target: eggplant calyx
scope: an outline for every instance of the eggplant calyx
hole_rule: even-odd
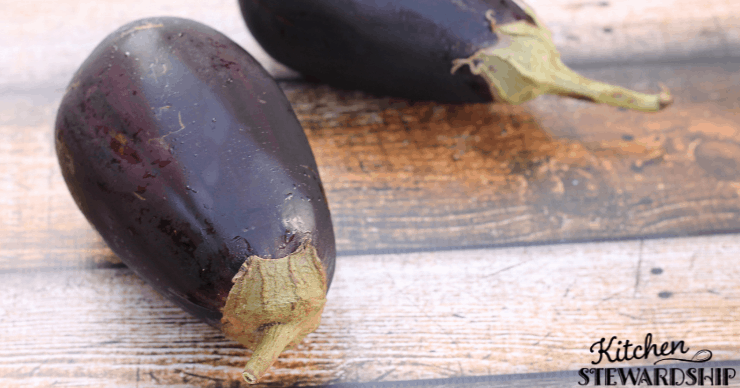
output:
[[[314,246],[310,242],[306,242],[295,252],[285,257],[277,259],[266,259],[256,256],[251,256],[247,259],[233,279],[234,284],[224,305],[222,322],[224,333],[253,351],[252,356],[245,366],[243,376],[246,382],[250,384],[256,383],[284,350],[292,348],[318,327],[326,300],[327,284],[326,274]]]
[[[520,104],[544,94],[551,94],[564,96],[636,110],[650,112],[662,110],[674,101],[670,93],[664,86],[659,94],[646,94],[586,78],[570,69],[561,61],[560,54],[552,41],[552,34],[538,19],[531,8],[524,6],[524,10],[532,19],[534,23],[524,20],[502,25],[496,24],[492,9],[485,14],[490,23],[492,31],[497,34],[499,41],[493,46],[480,49],[468,58],[453,60],[452,74],[462,66],[468,65],[473,74],[482,76],[489,85],[492,94],[496,100],[512,104]]]

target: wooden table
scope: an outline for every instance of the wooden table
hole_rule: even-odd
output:
[[[551,26],[566,61],[590,77],[641,90],[657,90],[658,81],[667,85],[677,97],[674,106],[655,115],[630,112],[547,96],[520,106],[434,104],[371,96],[303,82],[293,72],[268,58],[247,33],[234,1],[36,1],[24,3],[1,0],[0,31],[0,355],[0,386],[240,387],[240,371],[250,352],[162,298],[117,260],[75,207],[59,172],[52,137],[55,112],[71,74],[103,37],[120,25],[141,17],[165,14],[193,18],[221,30],[253,53],[281,82],[312,143],[334,219],[339,253],[334,281],[320,328],[295,349],[284,353],[261,383],[265,386],[312,385],[558,371],[587,367],[597,358],[588,349],[599,338],[614,336],[640,343],[649,332],[657,343],[683,340],[691,350],[709,349],[715,361],[740,359],[740,140],[740,3],[728,0],[683,0],[600,2],[529,0]],[[619,365],[650,365],[654,358]]]

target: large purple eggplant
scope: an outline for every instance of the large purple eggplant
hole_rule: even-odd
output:
[[[79,208],[121,260],[170,300],[255,351],[243,371],[247,382],[256,382],[284,349],[293,346],[317,328],[334,269],[335,243],[329,210],[312,151],[301,126],[281,89],[259,64],[237,44],[211,28],[189,20],[163,17],[140,20],[121,27],[100,43],[74,76],[59,108],[56,124],[56,148],[63,176]]]
[[[499,101],[517,104],[544,94],[555,94],[644,111],[661,110],[673,101],[667,90],[654,95],[640,93],[582,77],[564,65],[547,29],[531,8],[518,0],[239,0],[242,14],[250,31],[267,52],[280,62],[308,76],[340,88],[364,90],[371,93],[412,99],[457,103]]]

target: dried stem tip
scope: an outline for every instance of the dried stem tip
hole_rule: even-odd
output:
[[[315,248],[308,242],[291,255],[278,259],[265,259],[255,256],[249,257],[234,278],[234,284],[229,294],[223,312],[222,324],[225,334],[254,351],[244,369],[243,376],[247,383],[255,384],[275,361],[283,350],[294,347],[307,335],[312,332],[319,326],[321,314],[325,305],[327,286],[326,275]]]

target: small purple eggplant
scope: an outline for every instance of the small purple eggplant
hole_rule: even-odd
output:
[[[554,94],[643,111],[660,111],[673,101],[667,89],[656,95],[645,94],[588,79],[579,75],[564,65],[552,40],[551,34],[532,9],[519,0],[239,0],[242,14],[251,33],[272,57],[307,76],[343,89],[359,89],[373,94],[450,103],[468,103],[496,101],[518,104],[544,94]]]
[[[242,374],[248,383],[256,383],[284,349],[294,346],[317,328],[334,270],[335,240],[327,201],[310,145],[285,95],[272,78],[246,51],[217,31],[191,20],[163,17],[134,21],[113,32],[94,50],[75,75],[61,103],[56,120],[56,150],[65,181],[81,211],[121,260],[162,294],[192,314],[217,328],[254,351]]]

